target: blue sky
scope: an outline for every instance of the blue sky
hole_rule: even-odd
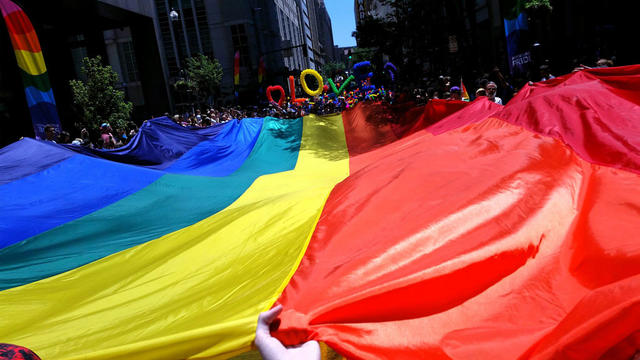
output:
[[[356,45],[355,39],[350,35],[355,29],[354,3],[353,0],[325,0],[325,4],[331,18],[333,31],[334,44],[340,47],[352,46]]]

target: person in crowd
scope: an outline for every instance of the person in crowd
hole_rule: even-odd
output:
[[[69,144],[71,141],[71,137],[68,131],[62,131],[58,139],[58,143],[63,144]]]
[[[459,87],[457,86],[452,86],[450,90],[450,98],[449,96],[448,100],[462,100],[461,97],[461,91]]]
[[[39,356],[31,350],[27,348],[21,346],[10,344],[4,343],[0,343],[0,360],[41,360]]]
[[[487,95],[486,90],[483,88],[478,88],[475,93],[476,98],[484,96],[485,98]]]
[[[501,98],[496,96],[497,90],[497,86],[495,82],[491,81],[487,83],[487,87],[486,89],[487,93],[487,97],[488,97],[490,101],[495,102],[496,104],[503,105],[502,100]]]
[[[57,132],[55,127],[51,125],[46,125],[44,129],[45,135],[45,140],[50,141],[54,143],[56,143],[58,139]]]
[[[108,123],[103,123],[101,126],[101,134],[100,138],[102,139],[102,144],[103,142],[102,148],[107,149],[114,149],[116,146],[116,142],[112,133],[112,129]]]
[[[541,78],[540,77],[540,81],[544,81],[549,80],[555,78],[555,76],[551,75],[549,72],[549,66],[545,64],[543,65],[541,65],[539,69]]]
[[[89,132],[86,128],[83,128],[81,131],[81,137],[82,141],[81,145],[90,148],[94,148],[94,146],[91,140]]]

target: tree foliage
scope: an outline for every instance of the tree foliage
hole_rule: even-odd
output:
[[[525,0],[525,5],[524,5],[526,9],[535,8],[539,8],[551,10],[552,8],[550,1],[551,0]]]
[[[222,67],[217,59],[211,59],[203,54],[199,54],[186,60],[186,69],[188,77],[184,85],[192,89],[195,95],[199,100],[203,100],[215,94],[218,90],[222,79],[223,73]]]
[[[93,58],[85,57],[82,61],[81,71],[85,80],[73,80],[69,81],[73,96],[73,102],[79,111],[80,119],[76,124],[76,128],[86,128],[90,130],[97,131],[102,123],[108,123],[115,129],[125,129],[130,122],[130,116],[133,106],[131,102],[125,101],[125,93],[119,89],[120,81],[116,72],[108,65],[103,65],[101,56]]]
[[[337,75],[336,74],[344,72],[346,70],[346,66],[344,63],[340,62],[328,62],[321,67],[320,73],[322,77],[326,79],[335,77]]]

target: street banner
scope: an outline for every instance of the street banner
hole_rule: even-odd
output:
[[[237,86],[239,85],[240,67],[240,51],[236,51],[236,52],[234,56],[234,85]]]
[[[509,67],[511,74],[519,73],[524,75],[528,71],[532,60],[529,48],[529,32],[527,15],[524,11],[520,1],[517,1],[516,5],[505,15],[504,22],[505,31],[507,43],[507,50]]]
[[[0,7],[14,50],[17,62],[23,81],[27,104],[30,112],[35,135],[39,139],[45,139],[45,126],[50,125],[56,128],[59,134],[61,130],[60,122],[52,89],[50,83],[43,55],[37,35],[33,26],[25,12],[17,5],[9,0],[0,0]]]

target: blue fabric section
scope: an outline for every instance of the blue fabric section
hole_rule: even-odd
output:
[[[74,153],[64,148],[53,143],[40,141],[28,138],[24,138],[19,141],[0,149],[0,185],[2,185],[25,177],[34,174],[50,167],[75,155]],[[13,194],[14,197],[20,194]]]
[[[43,139],[45,138],[44,128],[48,125],[52,125],[59,130],[60,128],[60,122],[56,106],[50,103],[42,102],[29,107],[35,134],[36,138]]]
[[[51,167],[41,166],[33,168],[23,178],[0,187],[0,198],[6,199],[0,210],[0,249],[96,211],[117,201],[147,186],[162,176],[166,172],[75,154],[69,150],[77,146],[62,146],[47,142],[34,141],[30,139],[12,145],[3,150],[0,157],[0,167],[4,165],[9,173],[15,173],[13,169],[22,169],[34,159],[50,159],[46,164]],[[192,138],[178,143],[178,147],[187,147],[199,140],[205,139],[184,155],[169,172],[211,176],[226,176],[239,168],[251,151],[259,135],[263,122],[261,118],[235,121],[213,128],[190,130],[165,121],[150,122],[140,138],[148,139],[151,132],[158,138],[181,139]],[[143,150],[152,151],[156,148],[133,146],[132,150],[119,152],[119,159],[129,160],[146,156]],[[66,154],[57,160],[70,159],[51,166],[51,154]]]
[[[198,222],[226,208],[245,192],[258,177],[267,174],[291,170],[295,167],[300,147],[303,119],[285,120],[265,118],[260,134],[250,154],[238,169],[228,176],[218,177],[167,174],[143,189],[95,212],[4,248],[0,250],[0,290],[15,287],[62,273],[115,253],[157,238]],[[244,136],[240,130],[235,146],[239,148],[243,146],[238,139],[254,140],[251,136]],[[248,121],[247,126],[252,127],[254,121]],[[228,134],[235,133],[230,128]],[[250,142],[245,147],[252,147]]]
[[[33,106],[39,103],[49,103],[54,105],[56,104],[53,93],[51,89],[46,92],[41,91],[34,87],[26,87],[25,91],[27,103],[29,107]]]
[[[106,159],[118,162],[149,167],[155,169],[164,169],[170,166],[185,153],[201,142],[214,137],[228,127],[236,125],[239,121],[235,120],[222,124],[217,124],[211,127],[195,130],[183,127],[175,123],[166,117],[162,117],[147,121],[140,127],[138,134],[125,146],[111,150],[91,149],[74,145],[65,145],[71,150],[87,155]]]
[[[162,176],[163,172],[76,155],[45,170],[13,182],[0,186],[0,197],[2,201],[0,212],[0,249],[91,213],[117,201],[147,186]]]
[[[221,133],[215,139],[201,142],[184,155],[172,165],[166,169],[167,172],[185,174],[207,176],[215,176],[220,177],[229,175],[234,172],[249,154],[254,147],[263,124],[263,118],[256,118],[252,119],[244,119],[241,121],[233,121],[223,128]]]
[[[507,37],[511,34],[516,31],[523,30],[528,30],[528,24],[527,17],[526,13],[522,12],[516,19],[510,19],[512,20],[504,19],[505,32]]]

